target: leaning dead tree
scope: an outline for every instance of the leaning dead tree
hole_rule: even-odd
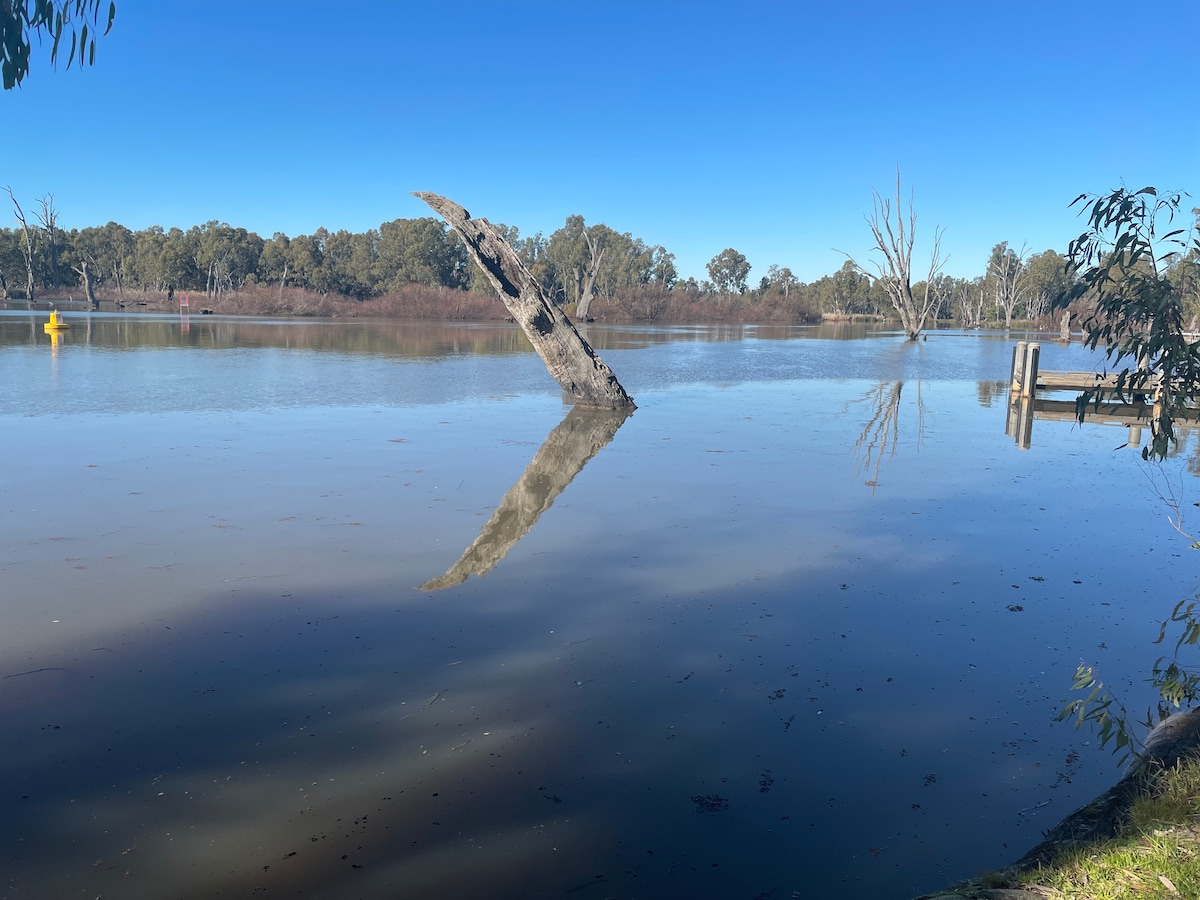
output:
[[[871,262],[874,271],[869,270],[848,254],[844,253],[859,273],[881,284],[889,300],[900,316],[902,326],[909,340],[917,340],[939,299],[931,284],[944,262],[940,253],[940,245],[943,229],[935,229],[934,242],[928,273],[925,278],[923,292],[915,297],[912,288],[912,260],[916,219],[910,198],[907,223],[902,208],[900,173],[897,169],[895,204],[895,226],[892,221],[892,208],[890,199],[885,199],[873,188],[873,211],[866,219],[875,241],[875,249],[883,254],[884,262]]]
[[[441,216],[459,234],[471,255],[493,285],[512,316],[521,327],[553,378],[579,405],[616,409],[636,408],[634,404],[609,368],[592,349],[557,305],[545,296],[540,286],[512,248],[487,219],[473,219],[464,208],[448,199],[429,192],[413,192]]]

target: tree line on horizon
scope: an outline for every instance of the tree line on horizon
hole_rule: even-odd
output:
[[[16,226],[0,230],[0,299],[21,299],[94,289],[107,299],[181,292],[203,293],[211,305],[246,294],[279,301],[269,312],[286,313],[297,297],[312,295],[362,303],[380,298],[425,297],[410,314],[430,314],[429,289],[492,297],[493,292],[452,229],[433,217],[394,220],[363,232],[316,230],[313,234],[290,237],[279,231],[266,240],[254,232],[214,220],[185,229],[154,226],[136,232],[116,222],[79,229],[61,229],[52,195],[39,198],[28,211],[9,190]],[[707,264],[708,279],[680,278],[672,252],[601,223],[590,225],[577,213],[551,234],[523,237],[514,226],[498,226],[550,298],[581,319],[596,317],[617,321],[814,321],[821,318],[884,317],[894,314],[883,278],[869,276],[850,258],[835,272],[805,284],[788,267],[772,264],[755,285],[749,282],[751,266],[744,254],[727,247]],[[964,328],[1010,326],[1014,320],[1048,321],[1054,299],[1073,286],[1064,255],[1050,248],[1038,254],[1003,241],[996,244],[974,279],[937,274],[928,281],[935,319],[954,321]],[[1174,279],[1189,315],[1200,319],[1200,299],[1193,276]],[[479,315],[504,315],[502,306],[454,303]],[[404,302],[387,307],[392,314],[406,315]],[[1196,267],[1190,258],[1175,265]],[[925,280],[912,286],[923,293]]]

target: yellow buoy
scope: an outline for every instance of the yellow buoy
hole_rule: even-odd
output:
[[[50,316],[50,321],[44,324],[44,329],[46,333],[52,333],[68,329],[70,327],[68,323],[57,310],[52,310]]]

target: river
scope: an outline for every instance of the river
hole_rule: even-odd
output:
[[[1110,785],[1121,771],[1093,734],[1053,722],[1079,662],[1096,663],[1140,714],[1159,621],[1196,586],[1191,558],[1124,429],[1038,421],[1028,450],[1004,434],[1012,335],[936,330],[915,344],[892,331],[845,327],[589,327],[588,337],[639,405],[631,416],[573,412],[514,326],[71,313],[63,338],[43,334],[44,313],[0,312],[0,612],[2,897],[536,897],[904,898],[1015,860],[1062,817]],[[1096,356],[1043,338],[1043,369],[1092,369]],[[1166,468],[1194,500],[1188,447]]]

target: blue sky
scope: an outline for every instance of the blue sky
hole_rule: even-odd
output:
[[[748,256],[754,282],[774,263],[811,282],[844,262],[834,248],[867,257],[872,187],[893,192],[897,165],[918,216],[917,255],[927,254],[934,226],[942,226],[949,275],[979,275],[994,242],[1063,250],[1082,227],[1068,203],[1080,193],[1148,184],[1200,193],[1200,113],[1195,104],[1200,3],[1195,0],[976,3],[958,2],[570,2],[219,0],[118,0],[116,25],[98,44],[95,68],[52,71],[44,48],[23,88],[0,94],[0,179],[30,208],[37,197],[53,193],[63,225],[192,226],[215,218],[262,234],[364,229],[430,212],[408,192],[431,189],[461,203],[478,216],[548,235],[574,212],[675,252],[681,275],[705,278],[705,262],[728,246]]]

